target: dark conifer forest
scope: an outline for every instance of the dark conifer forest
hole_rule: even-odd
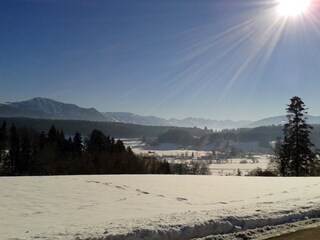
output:
[[[165,174],[171,173],[169,162],[163,161],[159,161],[151,157],[135,155],[129,147],[125,147],[122,141],[104,135],[101,131],[96,129],[92,131],[88,139],[84,139],[78,131],[72,136],[66,137],[63,131],[57,129],[53,125],[47,133],[43,131],[40,133],[30,128],[18,128],[14,125],[9,126],[3,121],[0,130],[0,175],[12,176],[31,175],[59,175],[82,174]]]

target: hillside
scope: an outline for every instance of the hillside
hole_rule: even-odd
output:
[[[100,112],[94,108],[83,108],[76,105],[60,102],[46,98],[37,97],[26,101],[16,102],[7,102],[0,105],[0,117],[24,117],[46,119],[55,119],[78,120],[98,121],[109,122],[116,122],[150,126],[166,126],[189,127],[193,127],[215,129],[238,128],[246,126],[252,122],[248,121],[217,120],[199,118],[190,118],[179,119],[173,118],[167,119],[154,116],[143,116],[126,112]]]
[[[51,126],[55,125],[57,129],[62,129],[66,135],[74,135],[75,132],[78,131],[85,136],[90,134],[93,129],[100,129],[104,134],[118,138],[139,138],[148,137],[155,138],[162,134],[164,134],[171,130],[179,129],[179,132],[186,132],[195,137],[193,145],[202,149],[207,145],[215,143],[220,144],[229,140],[236,142],[258,142],[259,146],[263,148],[270,148],[270,141],[275,141],[277,138],[282,136],[282,126],[275,126],[251,128],[247,128],[235,130],[225,130],[221,132],[210,133],[199,128],[183,128],[167,126],[148,126],[115,122],[99,122],[91,121],[69,120],[40,119],[26,118],[8,118],[0,117],[0,122],[6,121],[8,125],[15,124],[18,128],[28,127],[33,128],[38,131],[48,131]],[[314,129],[312,131],[311,138],[316,147],[320,147],[320,125],[313,125]],[[179,144],[179,142],[173,142],[171,143]]]
[[[280,224],[290,223],[320,217],[319,178],[306,178],[302,180],[297,178],[227,177],[201,176],[175,176],[155,175],[149,176],[108,175],[90,176],[21,177],[6,177],[1,179],[0,188],[4,197],[0,198],[0,209],[1,213],[0,226],[1,237],[5,239],[103,239],[108,240],[121,239],[125,240],[148,239],[189,239],[217,234],[238,234],[246,239],[261,239],[254,236],[254,232],[267,235],[269,231]],[[231,239],[221,235],[219,239]],[[245,234],[241,232],[246,230],[251,230]]]
[[[20,128],[29,127],[41,132],[42,131],[47,131],[53,125],[58,129],[63,130],[66,135],[73,135],[77,131],[81,132],[81,134],[85,136],[90,134],[92,130],[97,129],[101,130],[105,134],[117,138],[128,138],[151,137],[157,137],[159,134],[164,133],[171,129],[177,129],[177,127],[153,126],[147,126],[141,125],[112,122],[81,121],[79,120],[67,120],[45,119],[21,118],[10,118],[0,117],[0,122],[6,121],[9,126],[13,124]],[[192,135],[198,137],[204,136],[206,133],[203,129],[195,128],[178,128],[188,132]]]
[[[0,117],[29,117],[36,118],[59,119],[73,119],[80,120],[103,121],[111,121],[105,117],[99,112],[93,108],[82,108],[74,104],[69,104],[60,102],[45,98],[41,98],[37,97],[27,101],[17,102],[8,102],[4,104],[0,104]]]
[[[283,116],[279,116],[275,117],[265,118],[251,123],[246,126],[248,127],[257,127],[262,126],[283,125],[287,120],[287,118],[284,114]],[[308,123],[311,124],[320,124],[320,116],[317,116],[307,115]]]
[[[56,101],[51,99],[37,97],[30,100],[19,102],[9,102],[0,104],[0,117],[23,117],[45,119],[83,120],[89,121],[112,122],[125,123],[149,126],[166,126],[190,128],[196,127],[199,128],[205,128],[217,130],[227,129],[254,128],[263,126],[282,125],[286,120],[286,115],[266,118],[255,121],[244,120],[240,121],[226,120],[219,120],[200,118],[189,117],[182,119],[172,118],[168,119],[155,116],[143,116],[128,112],[100,112],[94,108],[83,108],[76,105]],[[308,122],[311,124],[320,124],[320,116],[316,116],[308,115]]]

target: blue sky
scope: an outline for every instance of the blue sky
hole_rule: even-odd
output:
[[[280,17],[276,10],[276,0],[164,0],[158,1],[146,0],[70,1],[32,0],[26,1],[4,0],[0,2],[0,102],[25,100],[39,96],[72,103],[85,107],[94,107],[101,111],[125,111],[143,115],[154,115],[168,118],[201,117],[216,119],[252,120],[284,114],[286,105],[292,96],[297,95],[304,100],[311,114],[320,116],[320,11],[315,0],[309,13],[296,17]]]

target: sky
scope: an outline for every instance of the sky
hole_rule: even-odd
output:
[[[297,16],[284,16],[278,12],[278,0],[136,0],[55,0],[0,0],[0,102],[29,100],[34,97],[44,97],[85,107],[94,107],[100,111],[125,112],[171,118],[200,117],[221,120],[227,119],[238,120],[253,120],[285,114],[285,109],[292,96],[300,96],[312,115],[320,115],[320,15],[319,0],[313,0],[307,11]]]

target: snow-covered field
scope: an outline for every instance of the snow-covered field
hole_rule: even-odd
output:
[[[256,155],[258,156],[254,156],[256,161],[254,164],[250,159],[229,159],[228,162],[216,164],[210,164],[210,169],[212,173],[212,175],[225,176],[232,175],[236,175],[239,168],[239,171],[240,169],[242,175],[246,175],[247,174],[251,171],[257,168],[260,168],[264,170],[267,169],[270,159],[268,155]],[[247,163],[242,163],[245,162]]]
[[[199,159],[213,153],[210,151],[202,151],[192,150],[178,149],[179,147],[173,144],[162,144],[156,147],[148,148],[141,140],[133,138],[132,139],[128,138],[129,139],[122,139],[122,140],[126,146],[130,146],[136,154],[150,154],[165,158],[167,161],[176,163],[179,162],[190,161],[190,157],[193,155],[195,159]],[[219,164],[215,163],[209,165],[212,175],[223,176],[233,176],[238,174],[238,169],[240,170],[242,175],[246,175],[249,172],[257,168],[260,168],[264,170],[267,169],[270,159],[268,155],[258,155],[254,156],[256,162],[253,163],[250,159],[242,158],[228,159]],[[247,161],[247,164],[242,162]]]
[[[8,177],[0,178],[0,233],[1,239],[190,239],[215,234],[230,233],[270,225],[276,225],[320,216],[320,178],[268,178],[240,177],[153,175],[101,175],[99,176],[63,176],[41,177]]]
[[[182,149],[178,146],[174,144],[166,143],[158,145],[160,146],[149,147],[144,144],[141,140],[134,138],[129,138],[125,139],[121,139],[124,143],[126,146],[130,146],[135,154],[147,154],[151,152],[161,157],[166,156],[178,157],[179,156],[186,155],[191,156],[192,153],[194,153],[195,157],[200,157],[205,156],[211,153],[211,151],[204,151],[190,150]]]

